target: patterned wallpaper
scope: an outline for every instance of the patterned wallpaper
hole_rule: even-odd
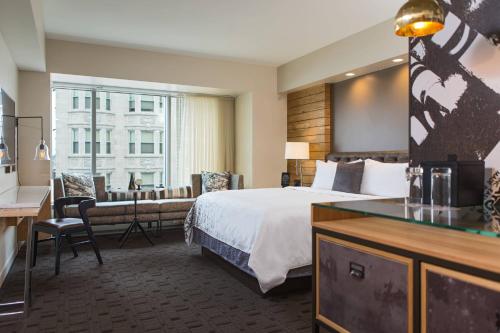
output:
[[[487,204],[500,204],[500,139],[500,46],[495,46],[491,39],[492,33],[500,33],[500,0],[439,0],[445,10],[445,28],[434,36],[410,39],[410,155],[413,165],[423,160],[445,160],[448,154],[457,154],[460,160],[484,160],[488,171],[491,195]]]

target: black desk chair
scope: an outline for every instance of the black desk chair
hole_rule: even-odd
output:
[[[64,197],[55,199],[54,206],[56,213],[56,218],[37,221],[33,223],[33,266],[36,266],[37,246],[39,242],[37,233],[42,232],[53,235],[51,239],[55,240],[56,259],[55,270],[55,274],[58,275],[60,270],[60,259],[62,239],[64,237],[67,241],[73,251],[74,257],[79,256],[75,248],[80,245],[91,244],[98,260],[100,265],[103,263],[88,217],[87,210],[96,206],[96,199],[89,197]],[[73,205],[78,203],[78,207],[81,218],[66,218],[64,211],[64,207],[68,205]],[[78,232],[87,232],[88,240],[73,243],[71,235]]]

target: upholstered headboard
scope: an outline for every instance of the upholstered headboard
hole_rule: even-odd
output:
[[[409,156],[407,151],[377,151],[375,152],[342,152],[330,153],[326,155],[326,160],[330,160],[336,162],[348,162],[359,159],[368,159],[368,158],[379,161],[384,162],[394,163],[399,162],[401,163],[409,161]]]

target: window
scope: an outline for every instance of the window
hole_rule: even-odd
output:
[[[105,174],[105,181],[106,191],[110,191],[111,189],[111,173],[109,172]]]
[[[100,146],[101,140],[101,136],[100,138],[101,131],[102,130],[98,129],[96,131],[96,154],[100,154],[101,152],[101,148],[100,150],[101,144]]]
[[[111,102],[110,93],[108,92],[106,92],[106,110],[109,111],[111,110]]]
[[[160,96],[159,99],[159,106],[161,113],[163,110],[163,101],[164,97]]]
[[[166,182],[167,172],[166,154],[169,130],[165,129],[167,109],[170,104],[164,97],[157,95],[145,96],[145,109],[151,110],[154,104],[154,112],[141,112],[141,99],[143,92],[132,90],[125,92],[108,92],[97,87],[88,85],[75,90],[80,102],[78,112],[72,112],[73,87],[63,88],[58,84],[52,96],[53,142],[51,149],[53,153],[53,175],[59,178],[62,172],[69,173],[100,174],[106,181],[106,189],[128,188],[129,172],[135,172],[136,178],[141,178],[141,170],[145,173],[145,186],[157,186]],[[85,97],[89,95],[90,91],[90,110],[84,109]],[[163,113],[158,112],[159,102],[163,99]],[[97,110],[96,100],[100,96],[100,110]],[[160,147],[160,137],[163,143]],[[151,102],[148,107],[147,99]],[[87,111],[83,115],[80,111]],[[153,173],[153,180],[149,174]],[[129,112],[131,106],[133,113]],[[163,155],[159,154],[162,149]]]
[[[79,139],[78,134],[79,136],[79,132],[78,128],[72,128],[72,153],[74,154],[78,154],[79,152]]]
[[[90,91],[86,91],[85,94],[85,109],[88,110],[91,108],[91,93]]]
[[[154,188],[154,172],[142,172],[141,174],[141,178],[143,183],[143,187],[146,189],[150,189]]]
[[[129,112],[135,112],[135,95],[130,94],[129,97]]]
[[[141,97],[141,111],[144,112],[153,112],[154,110],[154,100],[153,96],[149,96],[143,95]]]
[[[98,92],[96,92],[96,110],[100,110],[100,93]]]
[[[111,154],[111,131],[112,130],[108,129],[106,131],[106,154]]]
[[[164,131],[160,131],[159,146],[159,151],[160,155],[163,155],[164,153],[163,149],[164,143]]]
[[[84,153],[86,154],[90,154],[91,148],[91,133],[90,128],[86,128],[85,131],[85,148]]]
[[[74,110],[76,110],[80,107],[79,106],[78,91],[74,90],[73,93],[72,102],[72,106]]]
[[[143,130],[142,132],[141,130],[141,154],[154,154],[154,132],[152,131],[147,131]]]
[[[129,130],[129,154],[135,154],[135,130]]]

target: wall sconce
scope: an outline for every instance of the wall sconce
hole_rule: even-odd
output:
[[[43,117],[39,116],[27,117],[16,117],[9,115],[3,115],[4,117],[8,117],[15,118],[15,123],[16,127],[19,127],[19,119],[40,119],[41,131],[41,137],[40,142],[35,148],[35,153],[34,160],[50,160],[49,149],[45,142],[43,135]],[[8,149],[9,149],[7,145],[4,141],[3,136],[0,139],[0,160],[3,161],[10,162],[9,152]]]

